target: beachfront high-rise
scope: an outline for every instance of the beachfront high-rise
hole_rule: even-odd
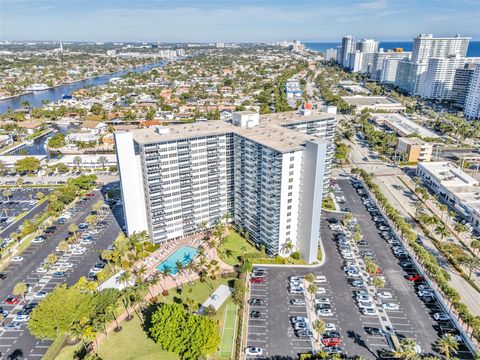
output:
[[[212,227],[228,213],[237,227],[248,233],[251,240],[265,247],[270,255],[288,255],[289,243],[302,254],[307,262],[316,261],[319,236],[322,196],[329,184],[331,160],[334,149],[335,115],[306,111],[302,113],[290,112],[266,115],[261,117],[255,112],[239,112],[232,115],[232,124],[221,121],[201,122],[135,130],[130,132],[115,133],[116,146],[128,234],[144,230],[148,231],[153,242],[160,243],[196,232],[204,222]]]

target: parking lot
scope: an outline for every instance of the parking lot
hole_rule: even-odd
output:
[[[313,321],[318,318],[327,323],[329,328],[339,333],[340,344],[324,347],[323,351],[340,351],[347,356],[361,356],[368,359],[379,358],[382,353],[391,349],[392,344],[406,338],[415,339],[419,353],[440,356],[436,351],[435,343],[443,333],[459,334],[449,321],[436,321],[432,314],[444,312],[436,300],[417,296],[423,282],[406,280],[418,269],[406,269],[399,265],[406,258],[397,258],[392,250],[400,254],[402,250],[395,249],[396,243],[389,244],[381,235],[381,231],[348,179],[338,181],[338,197],[343,199],[341,206],[351,211],[363,234],[363,240],[351,247],[352,259],[344,251],[334,236],[341,231],[330,229],[332,218],[342,228],[340,224],[345,212],[328,212],[323,215],[321,233],[326,259],[322,267],[304,268],[267,267],[262,281],[251,281],[250,302],[255,303],[259,299],[262,303],[249,305],[248,335],[245,347],[252,349],[253,353],[248,358],[271,358],[275,357],[296,358],[299,353],[312,352],[312,339],[299,339],[293,331],[292,317],[304,317],[311,330]],[[310,272],[326,278],[326,283],[317,284],[321,291],[315,295],[315,305],[311,304],[309,309],[304,305],[292,305],[291,300],[308,298],[308,294],[289,294],[288,289],[290,276],[304,276]],[[377,276],[384,280],[384,287],[372,290],[371,282],[373,277],[367,274],[364,261],[367,256],[380,267]],[[456,357],[466,359],[472,358],[466,347],[462,343]],[[252,311],[259,310],[260,319],[252,318]],[[363,284],[354,281],[366,279]],[[371,310],[362,310],[366,305]],[[256,356],[254,351],[261,351]]]
[[[103,197],[99,191],[93,191],[91,196],[85,197],[71,209],[71,216],[64,224],[58,223],[52,234],[46,237],[45,241],[33,244],[22,253],[23,261],[13,262],[5,269],[0,271],[8,277],[0,281],[0,299],[4,301],[0,305],[7,316],[0,331],[0,354],[6,356],[15,355],[15,359],[40,359],[49,347],[50,341],[40,341],[31,336],[25,326],[28,316],[23,317],[18,314],[28,315],[28,308],[41,301],[44,296],[58,285],[65,283],[71,285],[77,282],[79,277],[88,275],[100,270],[103,265],[99,258],[99,252],[109,246],[118,235],[124,223],[117,221],[116,217],[123,218],[123,211],[121,205],[112,205],[112,210],[105,210],[99,214],[99,220],[96,225],[81,232],[82,240],[78,246],[73,247],[65,252],[57,251],[56,247],[60,241],[65,239],[68,233],[68,227],[71,223],[80,224],[85,217],[91,213],[93,204]],[[10,299],[14,285],[20,282],[25,282],[31,287],[26,297],[26,303],[15,300],[15,296]],[[58,256],[58,260],[52,268],[45,270],[41,264],[51,252]]]
[[[17,231],[24,220],[33,218],[37,214],[42,213],[45,209],[47,204],[45,203],[39,204],[36,196],[40,191],[46,197],[52,190],[52,188],[26,188],[8,188],[11,194],[9,197],[4,196],[6,189],[0,189],[0,238],[8,238],[10,234]],[[25,212],[29,212],[20,221],[13,223],[15,217]]]

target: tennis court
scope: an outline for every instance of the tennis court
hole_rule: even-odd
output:
[[[231,359],[233,354],[232,355],[233,350],[236,328],[235,330],[236,324],[236,305],[231,303],[227,303],[227,308],[225,313],[225,317],[222,335],[222,339],[219,356],[222,358],[226,358]]]

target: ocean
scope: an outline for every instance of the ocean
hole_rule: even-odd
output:
[[[389,49],[396,48],[402,48],[406,51],[411,51],[413,46],[413,41],[400,41],[398,42],[380,42],[379,47],[384,49],[385,51]],[[328,48],[335,48],[342,44],[338,42],[312,42],[310,43],[304,43],[306,48],[316,51],[322,52]],[[470,41],[469,46],[467,53],[467,57],[480,57],[480,41]]]

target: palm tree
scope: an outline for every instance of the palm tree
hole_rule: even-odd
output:
[[[291,241],[286,242],[283,246],[284,250],[284,253],[291,253],[294,249],[295,247]]]
[[[28,288],[27,284],[23,282],[20,282],[15,285],[13,290],[13,294],[16,295],[22,296],[23,301],[25,302],[25,295],[28,289]]]
[[[77,171],[80,171],[80,166],[82,162],[82,158],[79,156],[75,156],[73,160],[73,162],[77,167]]]
[[[100,156],[97,160],[97,161],[101,166],[103,171],[104,169],[105,171],[105,165],[108,161],[106,157],[104,156]]]
[[[3,189],[2,196],[6,198],[8,199],[6,200],[10,200],[10,198],[12,195],[12,193],[10,189],[5,189],[4,191]]]
[[[314,321],[312,325],[314,330],[318,333],[319,339],[318,337],[317,342],[320,338],[320,336],[324,334],[326,330],[326,325],[324,321],[318,319]]]
[[[415,219],[418,220],[418,215],[421,210],[423,207],[423,203],[420,201],[416,201],[414,205],[415,211]]]
[[[442,223],[438,225],[437,226],[435,229],[435,233],[439,235],[441,238],[441,240],[445,239],[443,238],[450,235],[450,233],[446,226]]]
[[[119,283],[124,285],[124,288],[126,288],[130,287],[130,283],[132,276],[131,272],[129,271],[123,271],[123,273],[119,275],[118,281]]]
[[[74,223],[73,223],[69,225],[68,230],[74,234],[75,239],[77,239],[78,226]]]
[[[160,272],[164,280],[164,285],[163,287],[165,292],[166,288],[166,280],[169,275],[170,277],[170,275],[172,271],[170,267],[166,266],[165,266],[161,272]]]
[[[471,248],[475,250],[477,250],[477,255],[478,255],[480,248],[480,240],[472,240],[470,244]]]
[[[232,254],[234,254],[232,250],[227,248],[226,250],[225,248],[225,255],[226,257],[230,257],[234,255]]]
[[[415,340],[407,338],[400,341],[400,345],[398,349],[394,352],[394,356],[402,359],[409,360],[417,358],[418,354],[417,353],[417,345],[415,341]]]
[[[116,311],[116,306],[114,306],[111,304],[107,306],[105,310],[114,320],[116,324],[114,331],[119,332],[122,328],[119,324],[116,316],[115,309]]]
[[[184,264],[179,260],[178,259],[175,263],[175,265],[177,269],[177,273],[179,273],[183,274],[184,266]]]
[[[438,351],[444,355],[446,355],[445,356],[447,360],[451,358],[451,356],[452,352],[456,352],[458,349],[458,343],[455,337],[451,334],[447,334],[438,340],[437,346],[438,350]]]
[[[480,269],[480,258],[473,256],[469,256],[471,257],[465,257],[462,259],[461,259],[460,263],[465,266],[469,269],[469,273],[468,277],[471,278],[472,272]]]
[[[130,314],[130,313],[129,309],[131,304],[130,291],[132,291],[128,288],[126,288],[123,290],[122,297],[121,295],[122,302],[127,312],[127,316],[126,320],[129,321],[134,317]]]

